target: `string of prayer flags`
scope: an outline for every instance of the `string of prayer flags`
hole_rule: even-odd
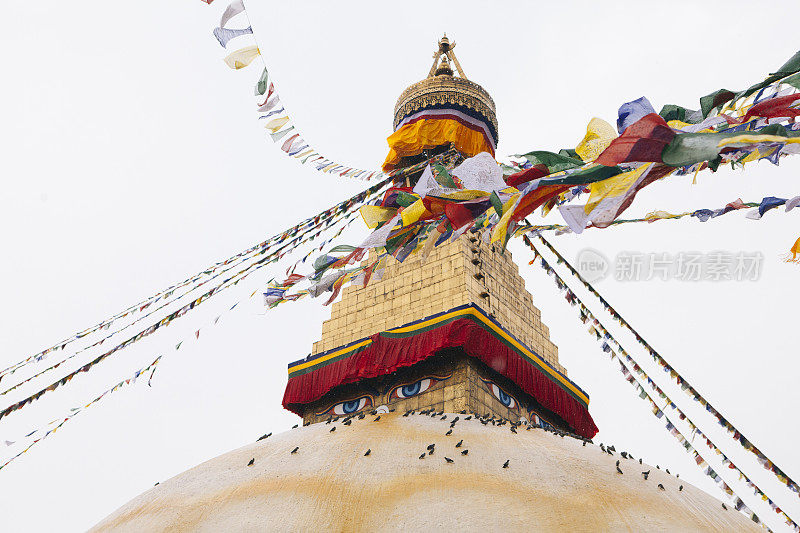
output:
[[[68,345],[100,330],[109,330],[117,321],[147,309],[157,302],[172,298],[168,303],[173,303],[196,289],[198,280],[214,278],[254,258],[265,254],[277,245],[288,242],[276,251],[276,261],[305,242],[314,240],[328,227],[340,218],[349,217],[356,212],[363,202],[379,192],[392,181],[388,178],[322,212],[308,218],[296,225],[223,261],[220,261],[178,284],[174,285],[135,305],[42,351],[30,356],[0,372],[0,379],[15,372],[24,367],[45,360],[50,354],[59,350],[64,351]],[[36,377],[63,364],[65,360],[74,358],[78,354],[74,354],[38,373]],[[89,347],[95,347],[100,345],[110,337],[128,327],[127,326],[101,339]],[[173,298],[175,291],[191,285],[190,289]],[[1,394],[17,388],[21,384],[17,384]],[[313,251],[301,259],[303,263]],[[308,236],[314,229],[319,231]],[[144,316],[151,316],[152,312]]]
[[[446,166],[436,163],[428,163],[415,187],[394,187],[395,194],[378,205],[365,206],[361,212],[366,225],[374,231],[360,247],[373,249],[379,254],[385,252],[401,261],[415,253],[425,252],[447,240],[438,237],[446,233],[451,240],[467,231],[484,229],[483,238],[488,242],[499,242],[503,248],[511,237],[552,228],[558,232],[573,231],[579,234],[586,226],[607,227],[617,224],[636,222],[653,222],[690,216],[705,221],[745,207],[755,207],[760,215],[789,201],[768,196],[759,203],[743,203],[740,199],[719,209],[703,209],[677,214],[656,210],[639,219],[625,220],[615,218],[630,204],[638,189],[675,171],[672,167],[650,163],[627,165],[626,169],[593,164],[577,167],[576,159],[559,154],[531,153],[526,156],[540,165],[565,169],[526,183],[521,190],[514,187],[502,187],[497,181],[503,169],[486,153],[462,161],[452,161]],[[577,183],[580,189],[590,192],[586,206],[558,206],[569,226],[532,226],[515,219],[543,204],[555,193],[571,193],[570,200],[577,197],[573,192]],[[635,123],[627,127],[626,132],[637,132]],[[345,267],[346,261],[328,268]]]
[[[318,217],[314,217],[312,225],[306,225],[306,231],[302,234],[296,226],[293,232],[285,232],[277,242],[285,244],[259,259],[255,259],[243,268],[225,278],[222,282],[150,326],[131,337],[45,388],[10,406],[0,412],[0,419],[40,398],[72,380],[77,374],[86,372],[115,353],[154,333],[159,329],[169,325],[220,292],[235,285],[256,271],[279,260],[302,243],[310,228],[324,222]],[[326,211],[337,216],[355,215],[361,203],[372,195],[378,193],[390,180],[383,181]],[[61,365],[63,361],[37,374],[39,375]],[[287,241],[285,238],[293,235],[295,237]],[[261,255],[265,254],[267,250],[262,250]],[[199,336],[199,330],[195,335]]]
[[[378,170],[372,171],[363,170],[339,163],[324,156],[311,146],[288,115],[273,84],[270,80],[266,63],[257,45],[253,45],[234,51],[224,58],[224,62],[232,69],[237,70],[244,68],[251,64],[257,57],[261,58],[263,68],[255,87],[255,96],[264,98],[256,104],[261,119],[277,116],[277,118],[267,123],[266,127],[271,140],[275,143],[281,142],[280,148],[287,156],[295,158],[302,164],[309,164],[320,172],[367,181],[374,179],[382,179],[386,177],[384,173]],[[224,11],[221,17],[219,26],[212,31],[222,48],[227,48],[228,42],[240,36],[253,35],[252,24],[248,23],[247,27],[239,29],[230,29],[225,27],[231,19],[242,13],[249,19],[243,0],[234,0]],[[291,132],[291,136],[284,139]]]
[[[59,422],[56,426],[51,429],[37,429],[25,435],[26,438],[42,432],[42,435],[34,440],[26,447],[0,465],[0,471],[16,459],[31,449],[35,445],[54,433],[70,420],[82,412],[89,407],[99,402],[107,396],[113,393],[127,385],[135,384],[138,379],[149,372],[148,386],[152,386],[151,383],[152,377],[162,357],[161,355],[150,364],[136,371],[131,377],[119,382],[96,397],[84,405],[70,409],[70,414],[66,415],[63,419],[57,419],[47,425],[50,426],[55,422]],[[6,446],[14,444],[14,442],[6,441]]]
[[[591,119],[584,137],[575,149],[566,149],[559,152],[533,151],[520,156],[525,161],[502,166],[506,188],[495,182],[494,186],[469,184],[455,172],[443,174],[453,183],[448,185],[438,179],[442,174],[437,172],[437,183],[442,187],[482,190],[487,194],[466,199],[452,195],[434,200],[442,210],[432,212],[424,202],[398,206],[401,223],[398,228],[373,228],[387,234],[385,240],[377,236],[369,242],[372,248],[390,244],[390,255],[403,259],[422,250],[421,243],[428,241],[429,249],[440,241],[426,238],[431,228],[466,231],[472,228],[488,229],[489,241],[505,247],[510,237],[517,235],[523,219],[540,206],[545,214],[557,206],[571,230],[578,233],[590,225],[600,228],[612,226],[632,203],[637,193],[645,187],[672,174],[679,176],[706,169],[716,171],[721,164],[735,166],[762,159],[778,164],[780,157],[800,152],[800,124],[779,124],[794,119],[800,106],[796,85],[781,82],[798,73],[796,56],[782,67],[780,76],[771,75],[760,85],[754,103],[738,102],[736,92],[722,90],[700,100],[702,112],[666,104],[659,113],[645,97],[621,104],[617,122],[618,137],[612,125],[598,118]],[[316,170],[361,178],[363,173],[324,158],[312,148],[285,113],[265,67],[256,87],[256,94],[265,97],[259,108],[270,136],[284,152],[314,165]],[[645,218],[648,222],[676,217],[664,211],[654,211]],[[566,205],[585,192],[591,193],[586,206]],[[419,182],[414,193],[421,201],[435,185],[420,188]],[[246,12],[243,6],[237,5],[233,12]],[[718,106],[736,100],[736,105]],[[487,178],[474,174],[478,182]],[[698,220],[704,220],[703,213],[697,213]],[[710,113],[717,106],[719,114]]]
[[[761,94],[764,90],[770,86],[780,82],[785,82],[790,83],[789,79],[794,74],[800,73],[800,51],[794,55],[776,71],[772,73],[763,81],[755,84],[743,91],[736,93],[725,89],[721,89],[703,97],[700,99],[702,116],[707,117],[715,108],[721,108],[720,112],[728,109],[735,108],[737,103],[741,105],[746,102],[749,97],[754,94]]]
[[[192,301],[121,343],[110,350],[98,356],[94,359],[45,388],[10,406],[0,412],[0,419],[15,411],[20,409],[69,382],[80,373],[88,372],[92,368],[117,352],[155,333],[159,328],[168,326],[175,320],[184,316],[190,311],[196,308],[213,296],[224,290],[233,286],[257,270],[276,260],[274,257],[278,251],[242,269],[196,299]],[[47,369],[39,374],[58,367],[61,363]],[[199,338],[199,329],[194,334]]]
[[[572,275],[581,282],[584,287],[601,302],[603,306],[620,325],[631,332],[639,343],[645,348],[652,358],[672,379],[689,396],[705,408],[730,435],[744,448],[756,456],[758,462],[766,469],[772,472],[779,481],[800,497],[800,486],[787,475],[772,461],[756,447],[752,443],[741,431],[734,426],[714,407],[644,339],[581,275],[546,239],[538,235],[539,240],[556,256],[559,264],[564,264]],[[523,239],[530,248],[534,249],[532,242],[527,237]]]
[[[673,423],[641,383],[647,383],[667,406],[674,410],[682,421],[689,425],[693,434],[701,436],[726,466],[737,473],[740,480],[744,480],[748,487],[753,490],[755,495],[765,501],[769,501],[771,509],[782,517],[786,523],[795,531],[800,531],[800,526],[768,498],[765,493],[732,462],[663,391],[621,345],[601,322],[575,294],[536,248],[526,236],[525,241],[540,261],[543,269],[552,276],[558,289],[565,292],[567,300],[572,304],[579,306],[581,322],[592,321],[589,331],[598,341],[602,341],[601,347],[603,352],[610,354],[611,359],[619,358],[620,370],[625,378],[636,390],[640,398],[648,400],[655,416],[666,420],[666,428],[670,434],[678,440],[687,452],[693,454],[698,465],[702,467],[706,462],[692,446],[690,442]],[[747,507],[738,495],[709,467],[703,472],[713,479],[734,502],[734,507],[747,515],[756,522],[760,521],[755,513]],[[563,259],[548,242],[541,239],[556,256],[559,263],[564,263],[571,271],[571,265]],[[609,342],[617,348],[617,353],[612,349]],[[642,380],[637,382],[636,376]]]
[[[246,262],[249,259],[245,259],[230,266],[197,284],[193,285],[189,290],[169,301],[153,309],[146,314],[141,316],[132,322],[74,353],[55,364],[48,367],[20,382],[0,392],[0,396],[4,395],[10,392],[73,359],[83,353],[99,346],[119,333],[131,327],[179,300],[184,296]],[[331,225],[327,223],[316,233],[308,237],[307,234],[319,226],[312,226],[299,234],[302,238],[294,242],[290,243],[292,250],[308,241],[313,239]],[[356,209],[346,214],[344,218],[351,218],[357,213]],[[334,222],[337,216],[342,216],[342,213],[333,215],[335,216],[327,222]],[[263,248],[261,253],[265,253],[267,249]],[[285,255],[278,253],[279,258]]]

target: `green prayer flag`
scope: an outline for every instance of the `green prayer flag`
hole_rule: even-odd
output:
[[[796,73],[796,74],[790,76],[782,80],[782,83],[785,83],[790,85],[798,89],[800,89],[800,73]]]
[[[496,192],[493,190],[489,198],[492,205],[500,218],[503,216],[503,204]]]
[[[716,172],[720,165],[722,161],[722,159],[721,155],[718,155],[715,159],[711,160],[710,160],[708,165],[710,169],[712,172]]]
[[[267,90],[268,84],[268,73],[265,67],[255,87],[255,96],[260,96],[265,94]]]
[[[728,89],[720,89],[716,91],[700,98],[701,112],[702,110],[703,117],[707,117],[713,109],[733,99],[737,95]]]
[[[396,199],[397,204],[403,207],[407,207],[412,204],[416,202],[419,198],[416,196],[411,194],[404,191],[398,191]]]
[[[541,164],[546,166],[551,174],[565,170],[582,166],[585,164],[582,160],[546,151],[534,151],[518,156],[523,157],[529,161],[533,165]]]
[[[516,173],[519,172],[519,169],[513,167],[502,163],[500,164],[503,174],[503,176],[508,176]]]
[[[705,161],[713,161],[719,156],[721,149],[718,145],[720,141],[726,138],[740,135],[744,132],[728,131],[716,133],[685,133],[676,135],[672,142],[663,149],[662,159],[665,164],[677,167],[691,165]],[[800,132],[789,131],[779,123],[764,127],[756,132],[749,132],[759,135],[772,135],[784,137],[791,137],[800,136]]]
[[[356,250],[356,246],[341,244],[343,245],[338,245],[328,251],[331,253],[344,252],[348,253],[352,252]]]
[[[457,188],[455,183],[448,171],[443,165],[437,163],[432,166],[432,170],[435,174],[434,179],[443,187],[452,189]]]
[[[316,152],[313,152],[304,158],[301,162],[301,164],[305,164],[309,159],[310,158],[316,155],[320,155]]]
[[[770,73],[770,77],[775,76],[779,79],[787,75],[795,73],[800,72],[800,51],[798,51],[774,73]]]
[[[568,175],[558,182],[562,184],[579,184],[592,183],[604,180],[622,173],[622,168],[618,166],[606,166],[598,164],[575,172]]]
[[[284,130],[274,133],[270,133],[273,142],[276,142],[286,135],[289,131],[294,130],[294,126],[293,125],[288,128]]]
[[[313,267],[316,273],[320,273],[321,271],[328,270],[326,269],[338,259],[328,255],[322,255],[317,258],[313,263]]]
[[[722,139],[731,134],[713,133],[683,133],[675,136],[671,143],[665,147],[662,153],[662,160],[665,164],[676,167],[686,166],[705,161],[714,159],[719,155],[720,151],[718,144]]]
[[[740,98],[746,97],[780,80],[785,83],[795,86],[798,81],[793,75],[800,72],[800,52],[797,52],[775,72],[770,74],[764,81],[755,84],[747,89],[736,94],[733,99],[737,100]],[[794,83],[782,79],[788,76],[794,79]]]
[[[415,237],[414,232],[408,231],[392,238],[387,239],[385,247],[388,254],[393,254],[402,247]]]
[[[662,108],[659,114],[665,121],[678,120],[690,123],[697,123],[697,121],[693,121],[687,120],[689,116],[695,112],[695,111],[673,104],[665,104]]]

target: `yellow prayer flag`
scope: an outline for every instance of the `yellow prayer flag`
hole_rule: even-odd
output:
[[[240,49],[228,55],[223,61],[231,68],[237,70],[248,66],[260,53],[258,47],[252,44],[251,46]]]
[[[371,229],[377,227],[380,222],[384,222],[389,220],[396,215],[398,209],[379,206],[364,205],[359,210],[359,211],[367,227]]]
[[[756,161],[761,158],[761,154],[758,148],[756,148],[750,153],[738,162],[742,164],[748,163],[754,161]]]
[[[670,218],[674,218],[677,216],[662,210],[656,210],[647,214],[644,218],[645,221],[652,222],[658,220],[666,219]]]
[[[513,208],[523,193],[516,193],[503,205],[503,215],[496,225],[492,233],[491,242],[504,241],[506,237],[508,226],[510,224],[510,220],[514,210]]]
[[[267,123],[264,127],[270,131],[270,133],[275,133],[288,123],[290,119],[286,116],[282,117],[279,117],[272,120]]]
[[[424,216],[432,214],[425,208],[422,198],[418,200],[401,211],[401,217],[403,226],[409,226]]]
[[[667,125],[671,128],[676,129],[683,130],[691,126],[692,126],[692,124],[679,120],[676,119],[674,120],[667,121]]]
[[[303,157],[312,153],[313,151],[313,149],[308,149],[308,150],[298,154],[294,156],[295,158],[299,159]]]
[[[436,197],[445,198],[453,200],[470,200],[483,197],[486,197],[488,193],[484,191],[468,189],[462,189],[451,192],[439,194],[435,194]]]
[[[652,164],[645,164],[631,171],[622,173],[607,179],[590,184],[590,197],[584,209],[585,213],[590,213],[603,199],[621,196],[626,193],[630,188]]]
[[[590,120],[584,137],[575,149],[577,154],[586,162],[593,161],[606,149],[613,139],[617,137],[616,131],[612,125],[599,118],[595,117]]]

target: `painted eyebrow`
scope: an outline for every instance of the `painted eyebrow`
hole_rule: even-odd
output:
[[[425,379],[435,379],[439,381],[442,381],[449,378],[453,375],[452,373],[445,375],[428,375],[408,381],[405,381],[398,383],[390,388],[389,390],[393,390],[397,388],[402,386],[416,383]]]

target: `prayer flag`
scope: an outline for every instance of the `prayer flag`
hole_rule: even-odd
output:
[[[651,103],[644,96],[636,100],[624,103],[619,108],[618,113],[617,128],[620,134],[624,133],[627,127],[631,125],[648,114],[656,113]]]
[[[225,63],[231,68],[236,70],[244,68],[248,66],[260,53],[258,48],[256,45],[252,45],[233,52],[224,59]]]
[[[546,151],[534,151],[518,156],[523,157],[529,161],[533,165],[544,165],[548,170],[548,174],[559,172],[566,170],[583,166],[584,162],[580,160]]]
[[[674,139],[675,134],[662,117],[655,113],[650,113],[627,127],[622,135],[612,141],[608,147],[596,158],[596,163],[607,166],[611,166],[629,162],[662,162],[662,150]]]
[[[223,13],[220,22],[220,27],[224,28],[229,20],[233,17],[244,11],[243,0],[234,0],[226,9]]]
[[[240,29],[227,29],[219,27],[213,30],[213,33],[222,47],[226,48],[229,41],[239,36],[250,34],[254,33],[253,32],[251,27]]]
[[[261,96],[267,91],[268,72],[266,68],[264,68],[260,77],[255,87],[255,96]]]
[[[591,119],[587,126],[586,133],[584,137],[575,149],[575,151],[582,160],[588,162],[593,161],[604,151],[617,135],[613,127],[608,122],[596,117]]]

